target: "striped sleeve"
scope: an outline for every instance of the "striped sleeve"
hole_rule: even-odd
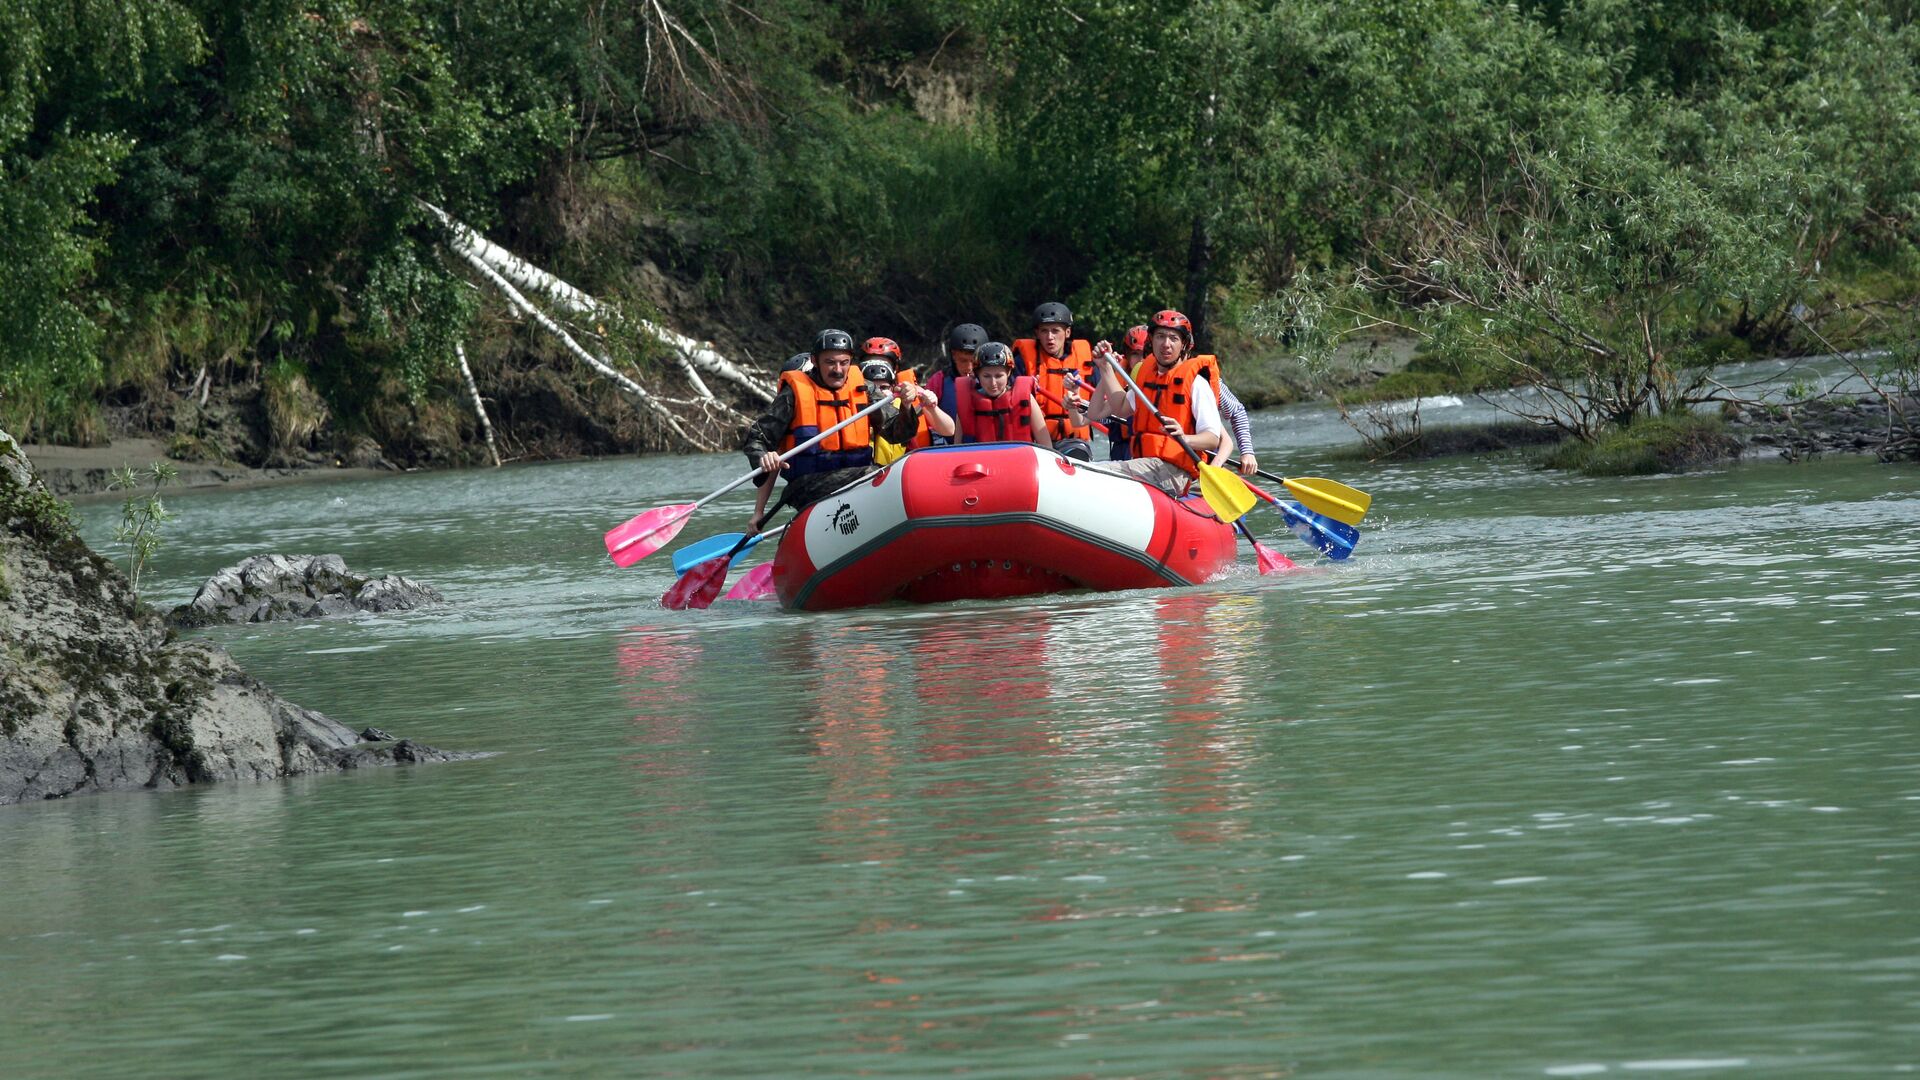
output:
[[[1220,385],[1220,403],[1223,417],[1232,431],[1238,453],[1243,454],[1254,453],[1249,413],[1246,408],[1223,381]]]

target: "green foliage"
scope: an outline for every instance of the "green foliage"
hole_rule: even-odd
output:
[[[354,426],[396,398],[419,403],[475,320],[477,297],[439,257],[421,199],[441,206],[593,292],[758,319],[798,338],[822,320],[926,342],[960,319],[1016,332],[1036,299],[1066,298],[1096,334],[1114,334],[1158,307],[1194,305],[1237,348],[1253,337],[1315,373],[1340,342],[1390,323],[1418,336],[1441,370],[1409,370],[1391,392],[1533,382],[1549,395],[1545,419],[1590,438],[1630,417],[1682,410],[1710,390],[1700,377],[1713,363],[1803,345],[1796,304],[1843,324],[1849,348],[1891,340],[1894,320],[1849,293],[1853,275],[1873,275],[1872,301],[1907,301],[1920,289],[1920,29],[1903,1],[1827,5],[1805,0],[1357,0],[1339,5],[1218,0],[1115,0],[1065,9],[1028,0],[936,0],[846,5],[714,0],[315,0],[236,5],[214,0],[10,0],[0,13],[0,342],[0,418],[28,437],[84,438],[102,392],[186,381],[201,366],[263,381],[286,438],[316,415]],[[657,293],[643,260],[692,288]]]
[[[110,488],[129,490],[122,507],[122,517],[113,539],[128,546],[128,572],[133,591],[137,597],[142,574],[161,546],[161,528],[176,515],[165,509],[159,494],[161,488],[177,480],[178,472],[169,462],[153,462],[146,470],[137,471],[123,466],[115,472]],[[152,485],[143,495],[138,489],[144,484]]]
[[[100,385],[100,328],[82,305],[76,291],[89,280],[103,243],[90,231],[94,223],[85,210],[97,187],[111,177],[115,162],[125,153],[125,143],[109,137],[59,138],[39,155],[0,154],[0,251],[7,252],[0,265],[0,343],[0,422],[29,438],[78,434],[73,424]]]
[[[40,488],[22,488],[0,479],[0,522],[21,533],[47,543],[63,541],[75,535],[70,505]]]
[[[398,245],[370,268],[364,303],[372,336],[384,345],[386,357],[416,403],[423,395],[434,373],[456,365],[454,344],[463,339],[479,308],[476,292],[466,288],[433,255],[416,244]]]
[[[328,417],[326,406],[307,380],[305,366],[283,357],[268,367],[263,377],[263,396],[270,438],[274,450],[281,454],[290,454],[305,448],[324,425]]]
[[[200,40],[187,10],[170,0],[128,5],[99,0],[11,0],[0,9],[0,145],[0,311],[0,421],[24,437],[84,438],[94,392],[100,387],[101,297],[85,295],[105,248],[93,210],[99,190],[114,178],[133,141],[112,124],[97,130],[72,118],[113,115],[200,56]]]

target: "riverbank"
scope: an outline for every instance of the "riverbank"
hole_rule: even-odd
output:
[[[0,430],[0,805],[111,790],[168,788],[227,780],[262,780],[388,764],[463,758],[392,737],[371,727],[359,733],[322,714],[290,703],[247,674],[221,647],[205,640],[180,640],[136,593],[118,566],[94,552],[77,534],[67,507],[38,481],[32,461]]]
[[[303,467],[254,468],[243,465],[176,461],[168,457],[166,446],[154,438],[126,437],[100,447],[71,447],[36,444],[23,444],[22,449],[34,463],[39,477],[52,494],[79,502],[114,495],[111,486],[114,473],[123,467],[138,471],[157,461],[172,461],[180,477],[169,489],[229,488],[237,490],[276,484],[343,478],[367,479],[390,474],[397,469],[311,465]]]
[[[354,464],[313,452],[275,466],[251,466],[231,459],[218,462],[183,460],[169,456],[181,443],[147,434],[124,434],[105,446],[79,447],[38,444],[23,446],[51,494],[78,502],[117,497],[110,487],[116,469],[142,469],[155,461],[170,460],[181,475],[171,490],[225,488],[234,490],[334,479],[370,479],[399,473],[473,467],[486,459],[484,445],[457,443],[458,432],[449,432],[452,439],[405,468],[391,463],[384,448],[362,440]],[[1920,428],[1920,400],[1862,395],[1839,400],[1724,410],[1724,438],[1688,441],[1673,455],[1658,450],[1640,456],[1636,471],[1679,471],[1717,462],[1777,454],[1792,461],[1819,454],[1877,454],[1887,459],[1912,458],[1916,447],[1903,433]],[[1560,432],[1516,419],[1477,424],[1427,425],[1370,446],[1356,431],[1352,456],[1358,459],[1407,460],[1551,448],[1563,440]],[[642,452],[613,433],[618,422],[605,417],[593,426],[602,436],[578,440],[545,427],[511,440],[530,459],[549,461],[584,460]],[[1391,343],[1374,344],[1343,359],[1342,385],[1353,387],[1404,370],[1410,350]],[[1257,410],[1302,402],[1305,391],[1288,373],[1250,365],[1242,395]],[[552,401],[542,415],[568,410],[578,421],[589,416],[577,399],[562,411]]]

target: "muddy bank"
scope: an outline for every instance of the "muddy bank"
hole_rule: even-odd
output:
[[[138,602],[122,572],[78,539],[62,505],[36,478],[30,460],[4,431],[0,435],[0,805],[112,789],[161,788],[235,779],[260,780],[394,763],[450,760],[461,756],[369,731],[367,739],[328,717],[285,701],[242,670],[225,651],[208,642],[175,640],[157,613]]]
[[[1573,440],[1549,425],[1514,420],[1382,430],[1342,455],[1358,460],[1419,460],[1456,455],[1521,451],[1535,454],[1544,466],[1611,475],[1687,471],[1751,457],[1777,455],[1793,461],[1825,453],[1873,454],[1885,461],[1920,460],[1920,399],[1863,395],[1858,398],[1755,407],[1727,405],[1719,414],[1645,418],[1626,429],[1608,432],[1591,444]]]
[[[166,446],[154,438],[131,437],[116,439],[109,446],[83,448],[29,444],[22,447],[49,492],[63,498],[83,500],[108,494],[114,472],[120,468],[143,469],[155,461],[169,460]],[[237,464],[215,464],[173,461],[180,477],[168,490],[217,487],[243,488],[271,484],[335,478],[373,478],[396,470],[309,465],[304,467],[252,468]]]
[[[1755,407],[1729,407],[1724,414],[1731,430],[1742,440],[1744,451],[1750,454],[1775,453],[1791,461],[1826,453],[1872,453],[1886,461],[1920,460],[1920,398],[1869,394],[1857,398]]]
[[[390,384],[366,389],[350,417],[339,414],[304,379],[275,385],[253,365],[236,365],[218,371],[170,372],[150,385],[117,388],[101,404],[88,446],[33,444],[25,446],[48,489],[63,497],[90,497],[108,491],[114,469],[170,460],[181,475],[177,487],[239,486],[493,464],[483,429],[465,387],[444,371],[418,393]],[[504,461],[564,460],[658,451],[664,444],[658,427],[612,384],[554,354],[544,343],[498,334],[476,340],[468,355]]]

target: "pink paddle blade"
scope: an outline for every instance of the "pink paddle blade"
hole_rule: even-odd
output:
[[[604,538],[608,553],[616,565],[623,567],[630,566],[666,545],[679,533],[694,509],[696,504],[676,504],[651,509],[608,531]]]
[[[772,599],[775,594],[773,583],[773,563],[763,562],[753,567],[724,595],[723,599],[752,601]]]
[[[1286,556],[1267,546],[1256,541],[1254,545],[1258,560],[1259,572],[1264,575],[1296,569],[1296,565]]]
[[[730,566],[729,558],[721,556],[696,565],[680,576],[662,597],[662,606],[670,610],[704,609],[710,607],[720,592]]]

